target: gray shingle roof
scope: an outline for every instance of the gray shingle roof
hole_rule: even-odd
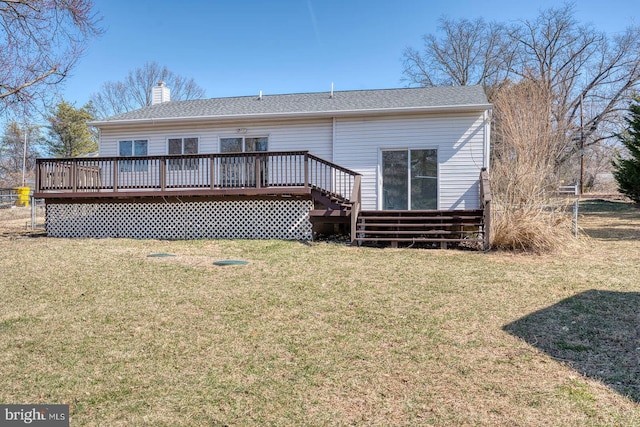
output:
[[[154,120],[203,119],[229,119],[249,117],[304,116],[310,117],[373,112],[382,113],[386,112],[420,110],[433,110],[453,108],[464,109],[480,109],[488,107],[488,101],[481,86],[457,86],[451,87],[411,88],[395,89],[347,91],[335,91],[332,98],[329,92],[272,95],[219,98],[168,102],[147,107],[111,117],[94,123],[98,125],[103,124]]]

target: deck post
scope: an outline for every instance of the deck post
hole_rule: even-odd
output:
[[[210,178],[209,176],[210,184],[210,188],[212,191],[215,187],[215,158],[213,154],[212,154],[210,155],[209,156],[209,162],[210,162],[209,166]]]
[[[361,175],[354,175],[354,182],[351,195],[350,196],[350,200],[352,204],[351,210],[350,227],[350,236],[351,244],[354,244],[356,242],[357,234],[357,227],[358,215],[360,211],[361,197]]]
[[[160,187],[161,191],[165,191],[166,187],[166,160],[165,158],[161,158],[159,162],[159,166],[160,170],[159,171]]]
[[[112,170],[113,176],[113,192],[117,192],[118,184],[118,165],[119,161],[120,160],[116,159],[113,162],[113,172]]]
[[[262,187],[261,176],[261,156],[260,154],[256,154],[254,161],[255,161],[255,184],[256,188],[260,188]]]
[[[35,191],[36,193],[40,192],[41,188],[42,188],[41,177],[41,171],[42,163],[40,159],[36,159],[35,178]]]
[[[77,162],[74,160],[72,160],[70,166],[70,186],[73,192],[77,192]]]
[[[489,201],[484,205],[483,215],[484,219],[483,220],[484,224],[483,245],[483,249],[486,251],[490,249],[490,239],[491,217],[491,201]]]
[[[304,152],[304,187],[307,188],[309,187],[309,181],[310,183],[309,176],[309,161],[308,152]]]

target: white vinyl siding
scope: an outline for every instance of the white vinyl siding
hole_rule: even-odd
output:
[[[484,122],[482,113],[453,116],[445,115],[386,118],[374,119],[336,119],[336,142],[334,148],[334,162],[362,174],[362,209],[368,210],[381,209],[381,201],[378,195],[381,190],[380,163],[382,149],[438,149],[438,176],[439,192],[438,209],[446,210],[465,209],[475,209],[479,207],[479,191],[478,180],[481,169],[484,165]]]
[[[382,150],[399,149],[436,149],[438,154],[438,209],[446,210],[465,209],[475,209],[479,207],[479,173],[489,155],[485,152],[485,139],[489,136],[484,112],[470,113],[427,114],[404,116],[355,118],[317,119],[265,122],[243,122],[202,124],[160,125],[101,129],[100,156],[118,156],[118,140],[148,139],[148,155],[167,155],[167,138],[183,135],[198,137],[200,153],[219,153],[221,138],[248,137],[268,137],[268,151],[291,151],[306,150],[317,156],[362,174],[362,210],[381,209],[381,200],[378,195],[381,190],[380,169]]]
[[[233,137],[268,137],[268,151],[290,151],[305,150],[328,161],[332,161],[332,119],[324,119],[288,122],[280,122],[257,124],[249,123],[205,125],[148,126],[137,129],[133,128],[121,129],[102,129],[100,139],[100,156],[118,156],[118,142],[125,134],[127,139],[148,139],[148,155],[162,155],[167,154],[167,138],[182,135],[197,136],[199,140],[198,153],[219,153],[219,139]]]

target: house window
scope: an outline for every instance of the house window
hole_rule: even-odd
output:
[[[177,155],[198,154],[198,137],[191,137],[189,138],[168,138],[168,155]],[[170,159],[168,165],[170,170],[191,169],[197,169],[198,165],[198,159]]]
[[[388,150],[382,151],[382,210],[435,210],[438,206],[438,172],[437,149],[415,149],[413,150]]]
[[[125,140],[123,141],[119,141],[119,156],[124,157],[129,157],[146,156],[147,152],[148,140]],[[147,160],[137,159],[131,160],[120,160],[119,167],[120,172],[142,172],[147,171],[148,164]]]
[[[221,182],[223,186],[230,187],[256,187],[258,180],[262,186],[267,185],[268,165],[266,158],[261,159],[259,166],[256,163],[255,156],[221,157]],[[232,138],[220,138],[220,152],[225,153],[258,152],[266,152],[268,149],[268,137],[232,137]]]
[[[236,137],[232,138],[220,138],[220,151],[224,153],[227,152],[245,152],[268,151],[268,137]]]

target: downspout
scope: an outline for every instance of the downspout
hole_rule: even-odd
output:
[[[490,167],[490,139],[491,129],[492,109],[489,109],[484,112],[484,160],[483,158],[484,163],[484,167],[489,171]]]
[[[102,130],[101,128],[97,128],[98,136],[98,156],[102,156],[103,154],[103,149],[102,134]]]
[[[332,136],[331,145],[332,149],[331,156],[331,162],[336,163],[335,158],[335,151],[336,131],[336,119],[334,116],[332,119]]]

